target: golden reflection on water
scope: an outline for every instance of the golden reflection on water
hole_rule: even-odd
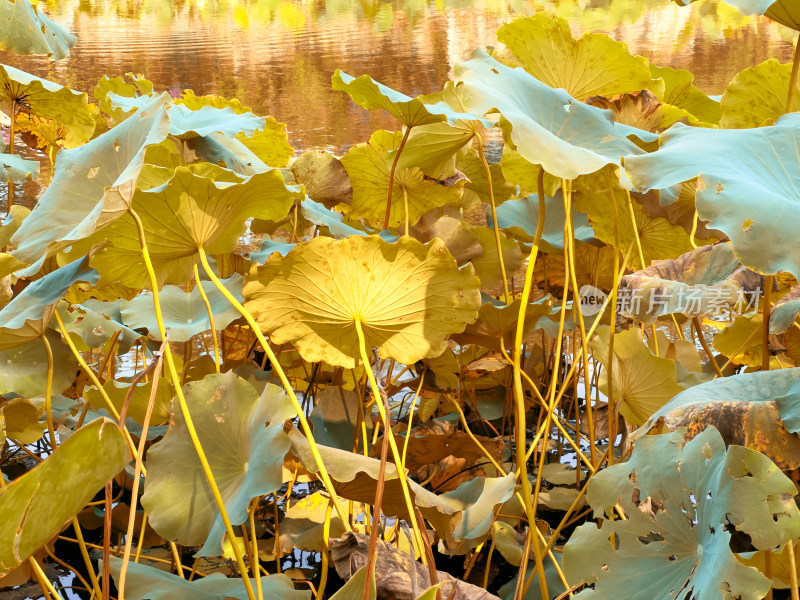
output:
[[[369,113],[354,105],[345,94],[331,91],[330,76],[337,67],[352,75],[369,74],[381,82],[412,95],[437,91],[447,79],[455,62],[466,59],[474,46],[496,45],[495,30],[505,20],[547,9],[569,19],[576,35],[588,30],[601,31],[628,43],[632,52],[643,55],[658,65],[686,68],[695,73],[697,86],[710,94],[721,94],[727,82],[739,71],[774,56],[784,63],[791,58],[792,32],[764,18],[746,18],[728,6],[707,0],[683,9],[666,0],[452,0],[380,2],[373,0],[56,0],[40,3],[53,18],[79,37],[69,58],[55,64],[38,57],[21,57],[0,51],[0,61],[91,93],[101,75],[117,76],[131,70],[152,79],[157,89],[193,88],[196,93],[235,96],[259,114],[269,114],[288,124],[290,139],[297,150],[319,147],[340,151],[367,138],[376,127],[396,129],[397,124],[379,110]]]

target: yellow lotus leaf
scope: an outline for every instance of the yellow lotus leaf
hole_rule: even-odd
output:
[[[650,64],[651,77],[663,80],[663,89],[654,90],[661,102],[686,110],[703,122],[713,124],[719,123],[721,114],[720,103],[712,99],[693,84],[694,76],[690,71],[668,67],[659,67]]]
[[[534,16],[516,19],[501,26],[497,32],[498,41],[506,45],[516,60],[514,66],[521,65],[536,78],[554,88],[565,88],[572,96],[581,100],[594,95],[608,96],[650,88],[659,83],[651,78],[648,61],[641,56],[631,56],[625,43],[615,41],[603,34],[587,33],[577,40],[573,38],[568,20],[558,17],[547,11],[542,11]]]
[[[643,341],[640,330],[633,328],[616,334],[614,339],[613,386],[613,396],[621,415],[632,425],[641,425],[655,412],[685,388],[677,384],[676,361],[655,356]],[[604,369],[599,378],[599,388],[604,394],[608,394],[608,367],[610,363],[608,342],[610,330],[606,325],[597,330],[597,336],[591,343],[592,353],[603,365]]]
[[[476,235],[483,249],[483,254],[470,260],[481,282],[481,289],[489,293],[498,289],[502,290],[502,278],[498,254],[493,230],[487,227],[477,225],[472,232]],[[500,243],[506,275],[509,279],[513,279],[513,275],[522,265],[522,254],[519,243],[508,238],[505,233],[500,233]]]
[[[276,254],[249,276],[243,290],[246,308],[253,314],[262,330],[277,344],[293,343],[305,360],[352,368],[360,361],[359,343],[355,325],[357,319],[362,323],[368,352],[376,346],[382,358],[391,358],[404,364],[412,364],[421,359],[436,356],[444,350],[446,336],[463,331],[466,324],[475,321],[480,304],[479,281],[471,269],[460,270],[442,242],[436,239],[426,245],[404,235],[393,245],[376,236],[353,236],[340,240],[318,237],[299,245],[284,258]]]
[[[792,67],[792,63],[780,64],[774,57],[758,65],[744,70],[736,75],[726,88],[720,103],[722,112],[720,123],[721,128],[750,128],[773,124],[785,113]],[[800,96],[796,91],[791,110],[797,112],[800,108]]]

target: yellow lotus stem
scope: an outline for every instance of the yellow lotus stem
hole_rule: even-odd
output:
[[[248,512],[248,520],[251,534],[251,539],[253,562],[251,565],[256,581],[256,588],[258,600],[263,600],[263,590],[260,573],[260,566],[258,553],[257,534],[255,524],[255,510],[256,512],[258,502],[251,502]],[[277,559],[280,560],[280,555]]]
[[[800,600],[800,593],[798,590],[798,582],[796,561],[794,549],[794,540],[789,540],[787,547],[787,553],[790,565],[789,571],[791,595],[792,600]]]
[[[77,517],[72,517],[71,522],[76,535],[76,538],[83,561],[91,580],[95,595],[98,599],[102,597],[102,590],[87,549]]]
[[[409,519],[415,534],[415,541],[419,544],[419,548],[425,548],[420,532],[415,513],[415,507],[412,501],[406,477],[405,469],[392,431],[388,429],[384,433],[388,438],[390,447],[408,512],[409,512]],[[381,419],[385,423],[389,423],[389,418],[381,401],[380,391],[371,368],[369,358],[366,352],[366,342],[360,319],[356,318],[354,322],[359,341],[359,348],[363,364],[374,395]],[[427,564],[424,553],[420,551],[423,562]]]
[[[330,535],[330,527],[332,512],[332,503],[329,501],[327,505],[323,525],[323,547],[321,557],[322,562],[321,567],[320,582],[318,588],[316,597],[320,599],[324,598],[324,593],[327,583],[329,565],[328,550]]]
[[[216,287],[246,320],[264,350],[272,365],[287,393],[298,417],[302,430],[306,437],[320,477],[334,504],[337,514],[343,522],[347,531],[352,531],[347,515],[342,506],[320,454],[310,426],[300,403],[289,381],[278,360],[253,317],[224,286],[210,268],[203,248],[198,248],[198,253],[205,272]]]
[[[390,171],[388,192],[387,195],[387,203],[384,222],[383,229],[388,229],[391,210],[395,170],[401,153],[408,139],[412,126],[407,126],[394,158]]]
[[[216,373],[220,373],[220,365],[222,358],[220,354],[212,308],[205,292],[201,284],[197,264],[194,264],[194,275],[198,290],[201,296],[206,308],[209,320],[214,350],[214,361]]]
[[[771,313],[771,298],[774,279],[774,275],[768,275],[765,280],[763,316],[762,360],[761,371],[768,371],[770,368],[769,335],[769,325]]]
[[[52,412],[52,394],[54,363],[54,358],[51,346],[44,332],[43,331],[41,338],[45,348],[47,356],[47,361],[48,369],[46,379],[45,406],[46,422],[47,422],[50,444],[53,451],[57,448]]]
[[[29,564],[33,569],[37,578],[44,591],[48,592],[56,600],[63,600],[39,565],[35,558],[32,556],[27,559]]]
[[[798,78],[798,73],[800,70],[800,37],[796,41],[792,68],[789,85],[786,108],[785,112],[788,113],[793,112],[794,98],[796,94],[796,90]],[[13,117],[12,119],[12,127],[13,125]]]
[[[695,236],[697,231],[699,219],[699,215],[697,209],[694,212],[693,222],[690,234],[690,242],[691,246],[695,249],[698,247],[695,240]]]
[[[250,579],[247,575],[247,570],[240,547],[235,542],[236,537],[222,497],[204,451],[198,437],[180,382],[180,377],[176,368],[169,344],[166,344],[164,355],[182,415],[186,424],[187,430],[216,503],[228,538],[231,542],[239,571],[242,575],[242,579],[249,599],[256,600],[255,594]],[[132,206],[128,211],[136,224],[143,261],[148,274],[153,294],[154,310],[161,340],[167,339],[160,303],[158,281],[150,257],[142,221]]]
[[[494,235],[504,292],[504,300],[507,305],[511,303],[511,298],[508,287],[508,282],[504,263],[504,259],[502,251],[500,233],[497,218],[496,202],[494,197],[491,173],[483,148],[483,140],[479,135],[478,140],[478,145],[479,155],[483,164],[487,180],[487,184],[490,203]],[[540,201],[540,207],[543,202],[543,197]],[[543,228],[543,219],[541,224]]]

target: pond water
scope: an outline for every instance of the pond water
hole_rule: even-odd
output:
[[[628,43],[631,51],[644,56],[658,65],[686,68],[696,74],[696,84],[709,94],[721,94],[727,82],[738,72],[774,56],[784,63],[791,59],[793,32],[763,18],[745,17],[726,5],[704,0],[684,9],[667,0],[295,0],[55,0],[39,2],[48,14],[79,38],[69,58],[55,64],[41,57],[21,57],[0,51],[0,61],[90,93],[101,75],[116,76],[132,70],[151,79],[158,89],[192,88],[196,93],[237,97],[258,114],[271,115],[286,123],[295,149],[323,148],[339,151],[366,139],[375,128],[397,129],[397,124],[380,110],[369,113],[354,105],[344,93],[331,91],[330,76],[337,67],[352,75],[369,74],[379,81],[411,95],[438,91],[452,73],[453,63],[466,59],[475,46],[497,45],[494,32],[503,21],[549,9],[570,20],[576,35],[588,30],[601,31]]]

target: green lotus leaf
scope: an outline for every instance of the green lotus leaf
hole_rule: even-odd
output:
[[[187,140],[186,145],[198,158],[213,164],[223,164],[229,169],[242,175],[247,176],[267,171],[271,168],[259,158],[254,152],[238,139],[229,137],[220,133],[214,132],[201,137],[197,137]]]
[[[684,389],[677,382],[676,361],[655,356],[642,340],[642,335],[640,329],[632,328],[616,334],[614,339],[613,390],[615,405],[619,407],[619,412],[631,425],[641,425],[653,414]],[[597,329],[597,336],[590,342],[593,355],[605,367],[599,378],[599,387],[604,394],[608,394],[609,338],[610,330],[606,325]]]
[[[578,102],[563,90],[554,89],[539,81],[521,68],[512,69],[492,58],[482,50],[476,48],[469,61],[456,65],[456,79],[464,82],[466,106],[474,112],[483,114],[494,109],[502,114],[501,124],[506,142],[512,144],[527,161],[535,165],[542,165],[547,172],[554,176],[571,180],[583,174],[592,173],[609,164],[619,165],[622,156],[643,154],[642,150],[626,137],[635,129],[614,124],[610,112]],[[645,132],[639,132],[641,139],[648,137]]]
[[[770,315],[769,332],[774,335],[785,332],[791,328],[800,310],[800,286],[794,286],[789,292],[773,305]]]
[[[10,244],[11,237],[19,228],[22,223],[31,213],[30,209],[21,205],[12,205],[8,213],[0,222],[0,249],[4,248]]]
[[[340,203],[351,204],[353,196],[353,191],[349,176],[341,161],[335,156],[327,152],[317,150],[303,153],[291,166],[291,170],[297,182],[303,184],[307,197],[330,208]]]
[[[259,265],[263,265],[272,254],[276,252],[285,257],[297,244],[284,242],[281,238],[274,240],[266,235],[262,240],[258,251],[250,252],[245,255],[248,260]]]
[[[329,386],[315,396],[316,404],[309,418],[314,430],[314,437],[316,441],[324,445],[345,450],[352,450],[354,446],[360,399],[356,393],[337,386]],[[368,430],[372,428],[368,426]]]
[[[479,117],[473,114],[454,111],[447,102],[441,101],[434,104],[423,103],[422,99],[409,97],[377,82],[367,75],[354,78],[337,68],[332,77],[332,86],[334,90],[346,92],[355,103],[367,110],[382,109],[387,111],[406,127],[412,127],[441,122],[447,122],[452,123],[458,120],[473,120]]]
[[[185,386],[184,392],[200,442],[204,449],[232,524],[237,525],[246,522],[248,505],[252,498],[276,491],[282,484],[282,461],[289,447],[289,440],[283,429],[285,421],[296,415],[283,389],[269,383],[260,397],[252,386],[230,372],[222,374],[212,374]],[[169,434],[149,449],[147,460],[148,478],[142,504],[148,513],[151,525],[163,538],[178,540],[183,545],[203,545],[198,556],[221,556],[224,526],[177,403],[173,401],[173,427]]]
[[[483,249],[482,255],[471,259],[476,274],[481,282],[481,290],[490,291],[503,286],[499,260],[494,231],[488,227],[478,226],[472,229],[472,233],[477,237]],[[505,234],[500,233],[500,246],[504,261],[505,272],[509,279],[513,279],[513,275],[522,265],[522,253],[519,243],[508,238]]]
[[[764,454],[784,470],[796,469],[800,462],[800,437],[791,434],[800,430],[793,418],[800,406],[796,385],[800,374],[800,368],[748,373],[715,379],[690,388],[680,393],[652,415],[641,430],[654,432],[683,430],[688,440],[710,426],[716,427],[727,445],[743,446]]]
[[[352,236],[342,240],[320,237],[299,245],[283,259],[271,260],[248,276],[244,289],[245,305],[274,343],[293,343],[305,360],[352,368],[360,362],[359,344],[354,322],[361,320],[368,349],[378,347],[379,355],[409,365],[423,358],[438,356],[444,349],[446,335],[461,332],[466,324],[475,320],[480,303],[479,282],[472,272],[459,270],[441,241],[435,240],[426,245],[404,235],[395,245],[385,242],[377,236]]]
[[[664,90],[658,90],[657,94],[663,103],[686,110],[702,122],[712,124],[720,123],[721,111],[720,102],[711,98],[694,85],[694,76],[690,71],[668,67],[658,67],[651,64],[650,69],[653,78],[662,80],[664,84]]]
[[[365,586],[368,576],[370,579],[369,588],[367,600],[376,600],[377,596],[375,581],[375,571],[368,573],[366,564],[353,573],[346,582],[331,598],[331,600],[363,600]]]
[[[539,202],[537,193],[520,199],[506,202],[497,209],[498,226],[511,236],[526,242],[532,242],[535,236],[539,215]],[[555,254],[563,254],[564,228],[566,217],[562,193],[559,189],[553,197],[545,196],[545,220],[540,248],[544,252]],[[573,216],[574,235],[575,239],[585,242],[591,242],[595,240],[595,234],[585,214],[575,212]]]
[[[46,383],[48,368],[46,349],[42,340],[38,338],[21,345],[0,351],[0,395],[12,392],[28,398],[45,395]],[[60,336],[52,332],[46,332],[46,336],[51,346],[54,357],[53,392],[60,393],[71,385],[78,369],[78,364],[67,345],[62,342]]]
[[[45,55],[56,62],[69,55],[69,51],[78,39],[53,21],[27,0],[1,0],[0,5],[0,49],[23,55]]]
[[[46,428],[45,424],[39,422],[41,411],[33,402],[24,398],[16,398],[1,404],[5,421],[5,433],[10,438],[21,444],[32,444],[41,438]]]
[[[659,436],[646,436],[638,440],[629,461],[615,465],[595,475],[588,485],[587,500],[600,518],[616,504],[622,508],[628,520],[605,520],[600,528],[593,523],[576,528],[564,551],[564,571],[569,583],[594,583],[594,589],[581,592],[576,597],[598,598],[643,597],[658,599],[692,597],[701,600],[719,599],[722,590],[734,597],[750,600],[762,599],[771,583],[754,568],[741,566],[730,549],[730,525],[749,536],[755,548],[771,548],[800,534],[800,515],[794,502],[795,486],[768,458],[757,452],[738,446],[726,446],[716,428],[709,427],[684,445],[683,432]],[[615,536],[616,548],[608,543],[611,535]]]
[[[132,561],[128,562],[125,586],[125,597],[131,600],[175,600],[183,598],[191,598],[195,600],[224,600],[228,598],[235,598],[239,600],[248,600],[248,594],[241,578],[229,578],[220,573],[212,573],[193,582],[158,568]],[[311,597],[309,592],[295,590],[292,580],[288,576],[280,574],[261,576],[260,588],[265,597],[283,600],[307,600]],[[109,558],[110,571],[116,581],[118,581],[122,563],[122,559],[113,556]],[[256,587],[255,580],[251,578],[252,588]]]
[[[575,98],[582,100],[595,95],[609,96],[651,88],[658,83],[651,78],[648,60],[640,56],[634,57],[629,53],[627,44],[615,41],[606,35],[595,33],[586,33],[578,40],[573,38],[569,22],[548,11],[543,11],[531,17],[521,17],[504,24],[497,30],[497,39],[507,47],[514,57],[513,66],[521,65],[537,79],[553,88],[562,88]]]
[[[468,324],[462,333],[454,334],[451,338],[460,344],[476,344],[485,348],[499,351],[501,347],[500,343],[502,339],[505,349],[513,347],[516,328],[519,319],[520,299],[518,298],[508,305],[504,305],[498,301],[489,300],[484,302],[479,311],[478,320],[472,324]],[[524,322],[523,335],[527,336],[533,329],[540,318],[550,313],[554,303],[549,295],[539,300],[529,303]]]
[[[197,286],[189,293],[176,286],[165,286],[160,293],[160,298],[164,325],[169,331],[169,341],[180,342],[189,341],[193,336],[210,329],[211,325],[205,303]],[[140,295],[129,301],[121,301],[121,314],[123,321],[127,326],[135,329],[146,328],[151,335],[160,340],[158,324],[152,309],[152,297]],[[210,281],[200,281],[214,315],[215,327],[220,331],[241,315]],[[241,290],[243,284],[241,275],[236,274],[222,283],[238,300],[242,301]]]
[[[734,254],[730,244],[718,244],[710,246],[702,246],[675,259],[660,261],[648,268],[622,277],[620,287],[619,297],[626,299],[621,304],[621,313],[644,321],[651,321],[660,316],[677,313],[692,316],[723,313],[738,307],[745,309],[749,303],[753,309],[757,306],[757,299],[764,287],[764,277],[742,266]]]
[[[789,226],[800,213],[798,154],[797,150],[799,114],[790,114],[783,117],[772,127],[741,130],[719,130],[695,128],[677,124],[663,134],[661,149],[648,155],[625,157],[625,170],[630,180],[642,190],[663,189],[698,176],[696,204],[699,215],[712,228],[720,230],[730,237],[736,255],[743,264],[760,273],[774,273],[781,270],[800,275],[800,240]],[[764,239],[772,240],[770,244],[763,244]]]
[[[188,167],[178,167],[169,181],[158,188],[136,191],[132,204],[142,220],[152,260],[160,286],[166,283],[182,283],[192,278],[198,247],[210,254],[226,254],[233,251],[239,238],[245,231],[248,217],[277,220],[286,215],[293,203],[294,193],[288,190],[279,171],[273,170],[243,178],[221,167],[202,163]],[[113,241],[114,246],[107,246],[93,257],[92,264],[101,274],[101,281],[117,281],[132,287],[151,287],[142,261],[137,228],[131,216],[125,215],[97,234]]]
[[[16,247],[12,255],[19,260],[34,265],[24,272],[30,275],[38,270],[44,258],[89,236],[97,230],[125,213],[133,198],[137,176],[143,165],[144,152],[147,147],[166,139],[168,123],[164,105],[169,96],[165,94],[154,99],[139,113],[141,118],[125,122],[79,148],[60,151],[53,180],[39,201],[36,212],[24,221],[11,240]]]
[[[7,65],[0,65],[0,97],[16,104],[18,110],[56,121],[63,125],[67,131],[65,143],[71,148],[78,146],[89,140],[95,130],[95,122],[88,108],[88,99],[86,94],[77,92],[55,83],[34,76]]]
[[[127,444],[121,430],[112,422],[103,418],[79,428],[46,458],[43,462],[5,486],[0,494],[0,511],[3,515],[0,525],[0,576],[5,575],[31,555],[61,530],[65,522],[81,510],[108,481],[122,470],[130,459]]]
[[[353,235],[367,236],[366,232],[344,222],[344,218],[341,214],[327,208],[323,205],[314,201],[307,197],[302,202],[300,206],[303,217],[319,227],[327,229],[330,235],[336,238],[343,238]]]
[[[120,312],[120,302],[99,301],[91,298],[79,303],[71,303],[65,302],[58,305],[57,310],[64,323],[66,330],[73,335],[72,339],[81,351],[89,351],[93,348],[101,348],[118,332],[117,342],[120,353],[125,353],[142,335],[123,324]]]
[[[427,490],[412,480],[407,480],[413,502],[442,539],[448,549],[452,550],[462,545],[475,546],[490,533],[495,510],[514,495],[514,473],[502,477],[486,478],[478,477],[461,484],[456,490],[437,495]],[[380,463],[378,459],[358,455],[351,452],[319,445],[319,451],[333,481],[337,494],[352,501],[371,503],[374,498]],[[408,518],[396,466],[391,462],[386,465],[384,496],[382,510],[387,515]],[[294,428],[289,434],[293,450],[307,468],[316,471],[307,439]]]
[[[547,585],[548,592],[551,600],[564,593],[566,590],[558,574],[552,561],[548,558],[544,565],[545,580]],[[527,568],[527,573],[532,576],[526,592],[521,600],[541,600],[541,589],[539,585],[539,576],[537,568],[534,561],[530,561]],[[513,579],[499,588],[498,593],[502,600],[518,600],[515,596],[518,577],[518,572]],[[555,556],[560,566],[562,561],[560,553],[556,553]]]
[[[458,152],[456,164],[457,168],[468,180],[464,186],[464,195],[469,194],[480,202],[490,203],[489,188],[485,168],[476,149],[468,148]],[[492,191],[496,205],[499,206],[508,200],[513,199],[517,193],[517,186],[505,181],[500,163],[490,164],[490,171],[492,187]],[[464,200],[461,204],[470,204],[470,200]]]
[[[0,179],[7,181],[22,181],[30,176],[34,179],[38,177],[39,173],[39,162],[30,160],[23,159],[17,155],[5,154],[0,154]]]
[[[350,205],[338,205],[337,209],[348,214],[352,219],[363,218],[375,226],[382,225],[385,217],[391,167],[402,137],[402,133],[379,130],[372,134],[369,142],[356,145],[340,160],[349,174],[353,189],[353,199]],[[423,172],[415,167],[395,171],[393,183],[393,200],[388,223],[390,227],[395,227],[407,220],[414,225],[424,213],[432,209],[456,202],[461,196],[460,186],[445,186],[424,178]]]
[[[791,63],[783,64],[772,58],[754,67],[746,69],[736,75],[726,88],[721,100],[722,115],[719,126],[726,129],[739,128],[750,128],[773,124],[785,113],[792,67]],[[800,98],[796,93],[792,108],[793,113],[800,110]]]
[[[172,385],[168,378],[159,379],[150,425],[160,425],[169,421],[171,415],[170,410],[170,403],[174,395]],[[143,424],[153,384],[152,380],[135,386],[132,392],[127,411],[127,416],[139,424]],[[103,389],[117,411],[120,412],[131,387],[130,383],[117,381],[110,379],[103,384]],[[85,395],[86,401],[96,410],[107,409],[107,405],[97,388],[91,387],[86,390]]]
[[[0,350],[11,348],[40,337],[44,334],[57,304],[75,282],[84,281],[94,285],[98,280],[98,273],[87,265],[85,259],[80,259],[55,270],[28,285],[5,306],[0,311]]]
[[[111,117],[112,123],[119,123],[132,114],[133,109],[127,111],[115,105],[115,97],[126,97],[149,96],[153,94],[153,84],[142,76],[138,76],[132,73],[127,73],[126,77],[132,81],[127,82],[123,76],[111,78],[105,75],[101,77],[93,92],[94,97],[98,102],[100,110]]]
[[[175,104],[169,108],[170,129],[169,133],[179,139],[183,140],[215,133],[233,137],[240,133],[252,135],[258,130],[263,130],[266,125],[266,120],[251,113],[238,114],[232,107],[218,108],[206,105],[194,110],[183,104]]]

